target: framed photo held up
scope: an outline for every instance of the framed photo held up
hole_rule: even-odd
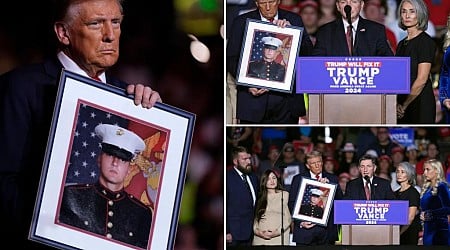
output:
[[[133,97],[127,95],[124,90],[63,70],[61,74],[48,142],[29,237],[33,241],[63,249],[173,249],[176,233],[181,199],[185,178],[195,120],[194,114],[163,103],[158,103],[150,109],[134,105]],[[100,140],[96,127],[100,124],[117,127],[116,136],[120,136],[126,131],[130,131],[140,138],[142,150],[135,154],[131,160],[126,160],[106,150],[104,142]],[[127,165],[119,181],[123,187],[119,190],[111,190],[99,180],[118,177],[121,171],[115,166],[121,164]],[[113,159],[109,171],[104,171],[103,158]],[[113,148],[113,152],[123,152],[125,148]],[[129,139],[121,142],[129,143]],[[104,177],[106,172],[109,177]]]
[[[300,48],[304,27],[290,26],[282,28],[274,24],[252,19],[247,19],[240,60],[238,70],[236,84],[250,87],[261,88],[282,92],[292,92],[293,83],[295,76],[296,59]]]
[[[303,178],[301,182],[300,188],[293,212],[292,217],[298,219],[305,221],[309,221],[313,223],[326,226],[328,221],[336,190],[338,184],[324,183],[307,178]]]

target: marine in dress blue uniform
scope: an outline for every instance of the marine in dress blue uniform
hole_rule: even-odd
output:
[[[100,182],[93,184],[70,185],[65,187],[59,217],[59,222],[84,230],[100,235],[105,238],[115,240],[139,247],[143,248],[147,248],[149,235],[152,221],[152,213],[151,209],[136,198],[125,192],[123,185],[120,190],[112,191]],[[118,158],[122,161],[129,162],[135,157],[136,153],[141,151],[145,148],[145,144],[142,139],[132,132],[114,125],[102,124],[97,126],[95,130],[96,134],[102,138],[102,153]]]
[[[264,44],[263,51],[263,57],[261,60],[250,62],[249,67],[248,76],[273,81],[278,81],[283,82],[285,77],[285,72],[286,70],[284,66],[274,61],[275,57],[275,53],[278,48],[282,45],[282,41],[280,39],[273,37],[263,37],[262,40]],[[267,56],[267,53],[273,53],[273,56]]]
[[[320,206],[316,204],[312,204],[312,202],[307,203],[309,204],[305,204],[301,206],[300,210],[300,214],[302,214],[308,216],[317,218],[321,218],[323,217],[324,209]],[[317,189],[311,189],[310,191],[310,195],[319,198],[323,193],[321,190]]]

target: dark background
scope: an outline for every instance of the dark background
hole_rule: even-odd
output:
[[[223,23],[223,3],[216,0],[193,0],[153,1],[125,0],[124,5],[125,17],[123,21],[119,62],[111,69],[116,76],[130,83],[138,83],[147,84],[159,91],[164,102],[196,114],[196,121],[180,215],[176,245],[175,249],[214,249],[223,248],[223,123],[223,107],[224,99],[223,86],[224,78],[223,67],[224,59],[223,54],[224,40],[218,31]],[[0,9],[0,74],[24,64],[41,61],[44,57],[55,53],[56,40],[51,22],[52,18],[52,0],[28,1],[8,1],[8,9],[4,4]],[[186,35],[191,33],[209,48],[211,55],[210,60],[205,63],[198,62],[192,57],[189,47],[192,40]]]

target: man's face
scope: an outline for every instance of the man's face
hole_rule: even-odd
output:
[[[277,51],[270,48],[263,48],[263,54],[264,60],[268,62],[272,62],[276,57],[277,53]]]
[[[251,155],[248,153],[244,152],[240,152],[238,155],[237,159],[234,160],[234,164],[236,165],[237,169],[243,173],[249,174],[252,170],[251,159]]]
[[[389,133],[388,129],[384,128],[379,128],[377,132],[377,137],[379,142],[384,142],[388,141],[389,137]]]
[[[336,3],[337,9],[340,13],[341,15],[347,19],[344,9],[346,5],[350,5],[351,7],[351,16],[352,20],[356,19],[357,16],[359,16],[360,12],[362,9],[364,5],[364,1],[360,0],[337,0]]]
[[[318,205],[320,200],[320,197],[315,195],[311,195],[311,204],[316,205]]]
[[[359,167],[360,172],[362,176],[366,176],[371,177],[373,176],[376,169],[376,166],[372,163],[373,162],[369,159],[365,160],[362,160]]]
[[[259,10],[262,16],[267,19],[271,19],[275,17],[277,13],[279,4],[281,0],[256,0],[255,2],[257,7]]]
[[[119,40],[121,33],[121,23],[123,18],[120,7],[116,0],[95,0],[93,1],[83,1],[76,7],[72,8],[71,12],[73,12],[74,18],[65,25],[67,30],[67,39],[61,40],[69,49],[64,51],[85,70],[91,72],[103,71],[112,66],[117,62],[119,55]]]
[[[323,162],[321,157],[314,157],[307,159],[306,165],[309,170],[314,174],[319,174],[322,172],[323,166]]]
[[[102,152],[99,158],[99,163],[101,175],[99,176],[100,183],[114,191],[118,191],[111,188],[112,185],[116,186],[123,187],[123,183],[125,178],[129,171],[129,166],[130,162],[121,159],[115,156]]]
[[[302,9],[300,14],[305,27],[312,27],[317,25],[319,16],[318,11],[315,7],[309,6],[307,6]]]

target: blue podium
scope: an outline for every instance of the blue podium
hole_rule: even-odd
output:
[[[396,124],[396,94],[408,94],[410,90],[410,67],[409,69],[410,59],[405,57],[297,57],[296,93],[309,93],[308,110],[309,124]]]
[[[338,200],[334,202],[334,219],[336,224],[340,224],[342,229],[342,245],[400,245],[400,225],[406,225],[408,222],[408,210],[409,205],[408,201],[390,200]]]

